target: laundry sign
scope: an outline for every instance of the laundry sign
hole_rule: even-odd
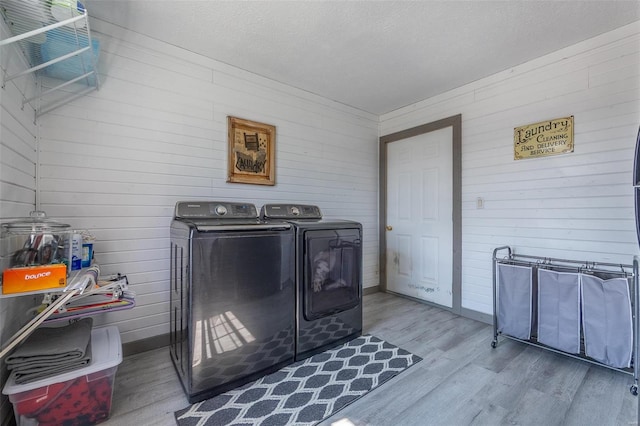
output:
[[[574,151],[573,116],[569,116],[540,122],[514,128],[514,160],[555,155]]]

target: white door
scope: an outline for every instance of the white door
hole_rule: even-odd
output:
[[[452,126],[440,129],[387,144],[387,217],[386,230],[387,251],[386,256],[387,290],[453,308],[453,231]]]

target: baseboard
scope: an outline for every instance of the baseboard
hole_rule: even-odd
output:
[[[489,314],[483,313],[465,308],[461,308],[461,316],[481,322],[488,324],[493,324],[493,316]]]
[[[465,308],[461,308],[460,316],[488,324],[493,324],[493,315],[483,313]],[[417,298],[390,291],[385,291],[385,293],[400,297],[428,305],[433,306],[455,313],[451,308],[446,307],[427,301]]]
[[[363,295],[365,296],[376,293],[380,291],[380,288],[378,284],[377,286],[375,286],[363,288]]]
[[[161,335],[126,343],[122,344],[123,350],[123,356],[135,355],[136,354],[169,346],[170,342],[170,336],[167,332],[167,334]]]

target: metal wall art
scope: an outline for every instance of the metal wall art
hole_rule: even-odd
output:
[[[514,128],[514,160],[547,156],[573,152],[574,148],[574,135],[573,116],[569,116],[536,123]]]

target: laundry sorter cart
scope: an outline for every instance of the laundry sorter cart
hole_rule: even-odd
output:
[[[493,328],[494,336],[491,346],[496,349],[499,336],[525,343],[632,375],[634,380],[629,391],[634,395],[638,395],[638,381],[640,366],[635,357],[639,350],[639,300],[638,258],[634,257],[632,265],[581,261],[517,254],[507,245],[493,250]]]

